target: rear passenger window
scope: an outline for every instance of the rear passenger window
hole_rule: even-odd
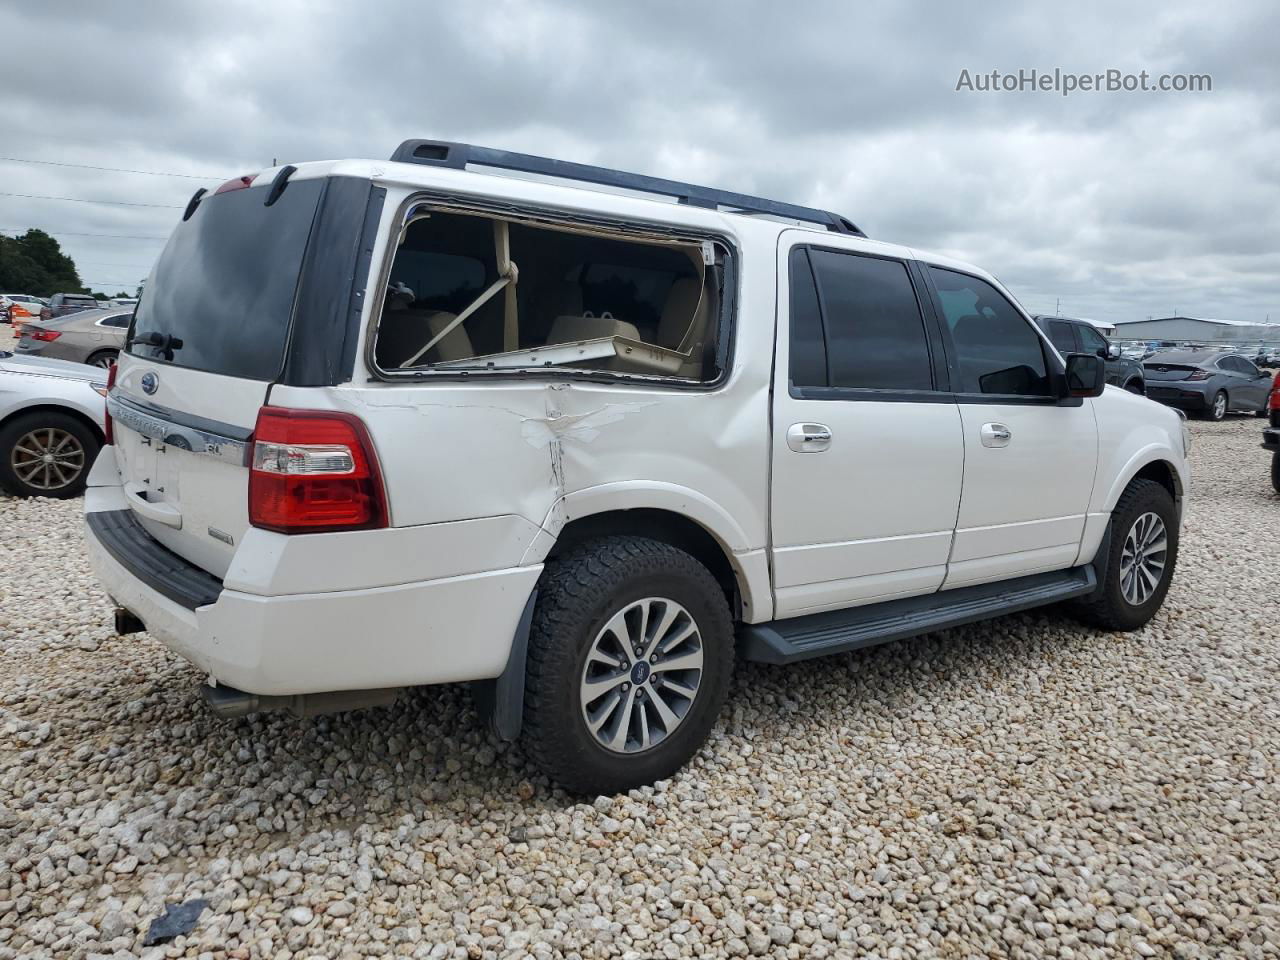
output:
[[[931,390],[933,385],[923,319],[906,265],[900,261],[815,249],[809,252],[818,285],[825,326],[830,384],[834,387],[898,390]]]
[[[929,267],[955,348],[960,383],[958,393],[1045,396],[1051,392],[1041,340],[1032,327],[1005,297],[988,283],[975,277],[935,267]]]
[[[816,287],[806,249],[794,248],[790,256],[790,375],[793,386],[828,387],[826,363],[826,349]]]

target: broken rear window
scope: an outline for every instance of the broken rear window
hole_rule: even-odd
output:
[[[722,314],[723,250],[708,242],[622,238],[601,233],[556,229],[468,213],[433,210],[412,214],[396,254],[375,339],[374,358],[380,371],[393,373],[520,370],[562,368],[710,382],[720,375],[719,345],[726,326]]]

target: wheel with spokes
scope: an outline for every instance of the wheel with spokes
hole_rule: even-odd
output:
[[[89,365],[100,367],[105,369],[117,362],[118,356],[118,351],[111,349],[101,350],[89,356],[85,362]]]
[[[100,441],[90,428],[75,417],[54,411],[41,410],[13,418],[0,427],[0,486],[16,496],[37,496],[63,499],[77,496],[84,490],[89,470],[100,447]]]
[[[709,733],[725,697],[732,664],[732,631],[725,594],[710,572],[690,555],[670,545],[638,537],[610,537],[584,543],[549,561],[542,577],[529,642],[523,739],[531,758],[556,782],[575,792],[613,793],[669,776],[689,759]]]
[[[1074,603],[1074,609],[1088,622],[1111,630],[1133,630],[1147,623],[1163,603],[1176,564],[1179,532],[1176,506],[1168,490],[1152,480],[1139,479],[1133,481],[1122,495],[1112,515],[1110,539],[1101,581],[1095,594]]]

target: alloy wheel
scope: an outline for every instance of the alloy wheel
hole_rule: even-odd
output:
[[[698,624],[684,607],[671,599],[652,597],[630,603],[609,619],[590,645],[580,683],[580,708],[588,730],[599,744],[614,753],[634,753],[651,748],[666,739],[685,719],[698,693],[703,671],[704,651]]]
[[[1219,393],[1214,399],[1213,415],[1215,420],[1219,420],[1223,418],[1227,411],[1227,398],[1225,394]]]
[[[23,483],[36,490],[49,491],[61,490],[76,481],[85,468],[86,458],[84,447],[78,439],[68,431],[54,427],[40,427],[20,437],[10,452],[10,466],[15,476]]]
[[[1130,606],[1140,606],[1148,601],[1159,585],[1164,574],[1168,548],[1168,537],[1163,520],[1155,512],[1147,512],[1140,515],[1134,522],[1125,538],[1120,560],[1120,583],[1122,596]]]

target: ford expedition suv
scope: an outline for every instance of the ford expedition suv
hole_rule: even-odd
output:
[[[1177,414],[1105,383],[1102,357],[1059,352],[991,274],[948,258],[870,239],[843,216],[688,184],[473,146],[419,140],[403,143],[391,159],[289,164],[193,196],[147,282],[108,394],[109,440],[93,469],[84,509],[92,566],[116,603],[119,632],[145,630],[200,668],[206,700],[223,716],[286,707],[301,715],[385,703],[406,686],[472,681],[487,721],[567,789],[611,792],[671,775],[700,747],[722,707],[735,658],[783,664],[1061,601],[1103,629],[1136,630],[1160,608],[1174,570],[1188,473],[1184,430]]]

